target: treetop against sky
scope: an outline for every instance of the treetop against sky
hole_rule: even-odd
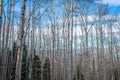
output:
[[[41,0],[40,4],[41,4],[41,11],[44,11],[44,9],[45,7],[49,7],[50,8],[49,6],[53,6],[54,5],[54,8],[60,10],[60,9],[62,10],[61,8],[62,8],[63,4],[65,4],[65,3],[67,0]],[[108,5],[108,9],[110,9],[108,10],[109,14],[115,14],[115,13],[119,13],[120,11],[119,11],[120,10],[120,1],[119,0],[102,0],[102,3],[103,5]],[[96,5],[95,4],[98,4],[98,1],[101,1],[101,0],[88,0],[89,2],[87,2],[87,0],[74,0],[75,4],[81,5],[81,6],[84,6],[85,5],[86,6],[88,4],[90,5],[90,7],[95,7]],[[15,7],[15,12],[18,12],[19,13],[21,8],[21,1],[20,0],[16,0],[17,2]],[[5,10],[5,12],[7,12],[7,9],[9,9],[7,8],[8,6],[6,4],[8,4],[9,0],[3,0],[4,1],[4,7],[5,9],[4,10]],[[27,0],[27,4],[31,5],[32,6],[33,0]],[[30,7],[26,6],[26,11]],[[81,3],[85,3],[83,5],[81,5]],[[53,5],[50,4],[50,3],[53,3]],[[93,14],[92,12],[91,14]],[[6,13],[6,14],[8,14]],[[60,13],[59,14],[60,15]],[[99,2],[100,3],[100,2]],[[32,7],[31,7],[32,8]]]

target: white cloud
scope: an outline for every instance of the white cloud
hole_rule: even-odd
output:
[[[108,4],[116,6],[120,5],[120,0],[103,0],[104,5],[105,4],[109,3]]]

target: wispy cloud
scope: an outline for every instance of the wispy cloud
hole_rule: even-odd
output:
[[[120,0],[103,0],[103,3],[106,4],[117,6],[120,6]]]

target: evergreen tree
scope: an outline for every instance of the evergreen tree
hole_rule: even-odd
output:
[[[6,63],[7,67],[6,79],[9,80],[10,80],[10,76],[11,68],[12,64],[11,66],[12,63],[11,58],[11,53],[12,55],[11,50],[9,50],[8,53],[7,59],[8,59]]]
[[[21,76],[21,80],[27,80],[28,78],[28,71],[29,67],[28,66],[27,53],[27,45],[24,45],[23,50],[23,54],[22,63]]]
[[[50,63],[50,59],[48,58],[46,58],[45,63],[43,67],[43,80],[50,80],[51,78],[51,70],[50,65],[51,67]]]
[[[9,51],[8,59],[8,63],[7,76],[7,80],[15,80],[15,72],[16,66],[17,52],[17,47],[18,47],[16,43],[17,42],[14,42],[12,50]],[[23,56],[23,60],[21,72],[22,72],[21,74],[22,76],[21,75],[21,80],[27,80],[28,71],[28,67],[26,66],[28,66],[27,61],[27,47],[25,44],[24,46],[23,53],[24,51]]]
[[[13,46],[11,53],[11,57],[9,58],[11,58],[10,69],[10,80],[14,80],[15,78],[15,72],[16,64],[17,52],[17,43],[15,42],[14,41]]]
[[[39,56],[35,55],[33,59],[33,63],[32,68],[33,68],[32,73],[32,80],[41,80],[41,62]]]
[[[73,80],[79,80],[84,80],[84,77],[81,70],[81,65],[80,63],[77,67],[77,79],[76,79],[75,74]]]

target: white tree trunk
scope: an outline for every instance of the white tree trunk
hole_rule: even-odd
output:
[[[18,44],[18,48],[17,59],[16,67],[15,76],[15,80],[21,80],[21,70],[22,60],[23,48],[23,44],[24,40],[23,42],[24,38],[23,40],[24,32],[24,22],[25,12],[26,4],[26,0],[22,0],[21,14],[20,17],[20,31],[18,36],[19,36]]]

